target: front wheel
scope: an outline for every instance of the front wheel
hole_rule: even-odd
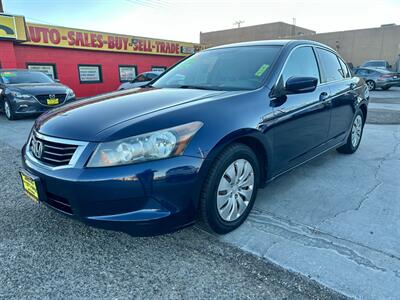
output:
[[[10,103],[6,98],[3,103],[3,111],[6,116],[8,120],[14,120],[16,119],[14,111]]]
[[[341,153],[350,154],[354,153],[358,148],[361,141],[363,131],[364,123],[364,117],[363,113],[360,109],[356,114],[352,125],[351,131],[347,140],[346,144],[338,148],[337,151]]]
[[[366,85],[367,85],[369,91],[375,90],[376,86],[375,82],[371,80],[367,80],[369,81],[366,81]]]
[[[256,197],[260,175],[260,167],[256,156],[252,150],[247,146],[242,144],[233,144],[228,147],[218,156],[210,170],[204,184],[200,198],[200,212],[202,220],[208,229],[220,234],[225,234],[239,227],[245,220],[250,212]]]

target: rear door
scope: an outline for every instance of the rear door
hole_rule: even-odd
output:
[[[291,77],[313,77],[318,78],[319,83],[315,91],[306,93],[293,94],[289,94],[283,97],[271,100],[271,103],[274,108],[275,121],[274,130],[274,169],[276,173],[280,173],[297,165],[321,152],[328,137],[329,124],[330,120],[330,108],[326,104],[325,99],[329,97],[329,88],[320,84],[320,74],[318,65],[314,51],[311,46],[302,46],[292,51],[283,68],[282,73],[277,86],[284,88],[284,83]]]
[[[331,104],[332,109],[330,126],[328,135],[330,140],[330,144],[332,145],[336,144],[344,139],[352,121],[354,114],[354,105],[358,95],[356,90],[357,86],[357,78],[352,77],[350,72],[347,66],[342,59],[338,57],[335,53],[324,48],[317,47],[316,50],[320,64],[322,67],[323,72],[321,80],[323,85],[329,87],[330,93],[330,97],[328,100]]]

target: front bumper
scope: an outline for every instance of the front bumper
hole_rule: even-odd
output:
[[[122,231],[135,235],[152,235],[170,232],[194,223],[196,216],[198,197],[201,186],[201,176],[199,172],[204,159],[185,156],[181,156],[168,159],[131,165],[102,168],[83,168],[84,163],[78,161],[75,167],[59,168],[49,168],[30,159],[23,147],[22,151],[22,158],[23,168],[32,175],[39,177],[44,195],[42,199],[43,203],[65,214],[91,225],[107,229]],[[83,152],[81,156],[85,160],[90,154]],[[90,143],[85,151],[91,152],[92,146]]]
[[[70,98],[66,100],[61,104],[52,106],[46,105],[41,104],[39,101],[33,98],[29,99],[16,99],[14,98],[11,102],[12,107],[16,115],[21,116],[35,115],[43,113],[51,109],[59,107],[68,103],[70,103],[76,100],[75,96],[74,98]]]

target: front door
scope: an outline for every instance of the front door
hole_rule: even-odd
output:
[[[290,94],[281,99],[274,99],[270,102],[274,110],[275,119],[273,131],[274,137],[273,143],[274,145],[274,176],[289,169],[314,156],[323,150],[324,145],[328,138],[328,134],[330,119],[330,103],[325,100],[330,98],[330,91],[328,86],[320,85],[320,73],[315,54],[313,48],[309,46],[303,46],[292,51],[285,65],[279,83],[284,84],[291,77],[295,76],[310,77],[318,78],[319,81],[316,90],[312,92],[296,94]]]

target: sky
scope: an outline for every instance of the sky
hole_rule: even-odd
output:
[[[28,22],[40,23],[138,36],[193,42],[199,42],[199,33],[224,29],[235,28],[234,22],[240,20],[245,22],[240,26],[246,26],[281,21],[292,24],[295,17],[296,25],[317,31],[317,33],[374,27],[378,27],[383,24],[393,23],[400,24],[400,0],[279,0],[250,1],[238,0],[193,1],[159,0],[2,0],[5,13],[24,15]]]

